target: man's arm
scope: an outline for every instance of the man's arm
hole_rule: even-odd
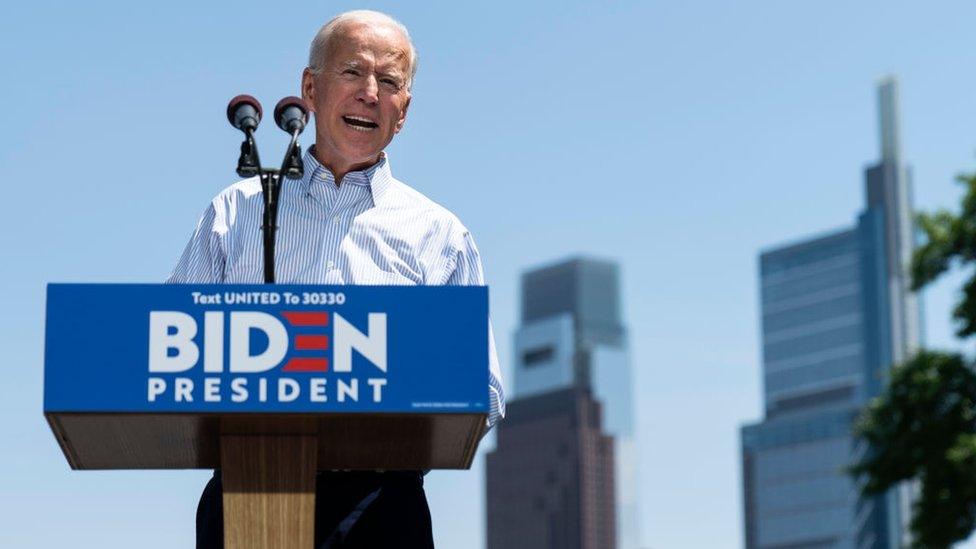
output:
[[[221,240],[221,234],[216,228],[223,226],[213,202],[203,214],[178,263],[166,282],[179,284],[196,283],[217,283],[224,281],[225,256]]]
[[[455,255],[455,263],[454,268],[444,285],[485,285],[484,275],[479,252],[469,232],[465,230],[463,238]],[[492,326],[489,318],[488,350],[489,356],[489,390],[490,406],[488,420],[488,429],[492,428],[505,414],[505,399],[500,369],[496,351]]]

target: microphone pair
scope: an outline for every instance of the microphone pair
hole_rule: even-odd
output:
[[[227,116],[229,121],[233,126],[246,134],[256,130],[262,118],[263,110],[259,101],[251,95],[242,94],[235,97],[229,102],[227,109]],[[304,130],[309,118],[309,110],[306,103],[299,97],[289,96],[280,100],[274,110],[274,119],[279,128],[292,135],[299,134]]]

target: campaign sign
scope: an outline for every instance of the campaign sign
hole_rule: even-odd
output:
[[[48,284],[45,344],[45,412],[274,412],[306,413],[313,412],[482,413],[488,412],[488,320],[487,287],[251,285]]]

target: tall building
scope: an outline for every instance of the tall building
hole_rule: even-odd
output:
[[[822,548],[893,549],[906,546],[910,488],[906,486],[875,498],[861,499],[857,485],[844,471],[868,449],[852,435],[852,423],[868,400],[879,394],[889,369],[917,348],[919,340],[919,306],[910,288],[908,271],[913,245],[910,172],[901,158],[898,110],[898,86],[894,78],[886,78],[879,86],[881,160],[865,170],[865,207],[854,226],[765,251],[760,256],[761,299],[765,420],[741,428],[745,543],[747,549],[818,549]]]
[[[588,493],[597,498],[610,494],[614,497],[610,515],[603,514],[601,520],[610,520],[615,546],[604,541],[592,547],[634,549],[640,547],[637,464],[631,372],[626,334],[620,309],[619,270],[614,263],[586,258],[576,258],[527,272],[522,277],[521,325],[515,336],[514,387],[506,420],[498,425],[498,446],[488,457],[487,477],[489,549],[514,546],[492,544],[499,534],[514,527],[514,516],[500,514],[501,507],[493,505],[493,498],[504,499],[501,489],[506,485],[521,486],[527,497],[539,479],[539,472],[529,467],[511,474],[502,473],[503,464],[517,462],[532,453],[539,454],[540,439],[524,426],[556,421],[553,414],[565,414],[572,406],[557,408],[539,403],[555,397],[576,399],[575,407],[596,410],[591,417],[603,416],[601,421],[589,426],[598,429],[611,446],[594,457],[572,452],[552,457],[567,463],[588,463],[600,470],[599,459],[611,459],[609,473],[587,478],[577,475],[572,482],[611,483],[607,491],[593,487]],[[542,537],[535,544],[529,543],[524,547],[549,547]],[[588,534],[582,538],[593,539],[600,536]],[[574,425],[561,420],[568,429]],[[558,544],[552,547],[578,547]]]
[[[614,486],[613,439],[602,431],[601,406],[585,388],[569,387],[514,400],[508,404],[504,428],[497,430],[497,449],[488,456],[487,479],[488,549],[612,549],[616,548]]]

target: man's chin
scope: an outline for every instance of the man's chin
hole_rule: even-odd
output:
[[[332,133],[332,139],[320,140],[317,141],[324,141],[316,146],[316,157],[321,160],[326,159],[330,164],[359,166],[373,164],[378,160],[380,154],[389,142],[381,142],[376,139],[377,136],[365,136],[369,139],[363,139],[359,136],[346,136],[344,131],[338,134]],[[338,136],[342,139],[334,139]]]
[[[354,169],[359,169],[370,166],[378,161],[381,153],[383,149],[370,149],[367,151],[359,150],[346,152],[343,156],[346,164],[351,166],[358,167]]]
[[[347,142],[340,145],[339,149],[345,158],[352,159],[358,159],[357,163],[365,162],[377,159],[379,155],[388,143],[379,143],[374,139],[367,143]]]

